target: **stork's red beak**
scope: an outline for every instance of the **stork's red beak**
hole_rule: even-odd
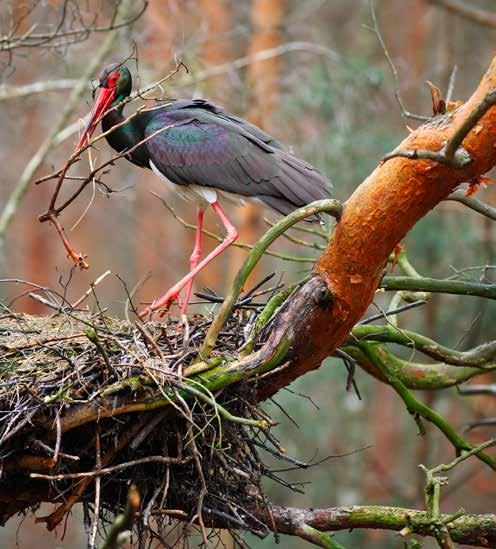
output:
[[[100,87],[95,103],[76,149],[78,151],[87,144],[96,128],[99,121],[104,114],[115,97],[116,88],[110,88]]]

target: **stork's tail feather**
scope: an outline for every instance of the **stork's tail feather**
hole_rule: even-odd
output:
[[[290,187],[299,200],[294,204],[299,207],[314,201],[329,198],[331,197],[332,184],[324,175],[307,163],[289,154],[281,154],[281,169],[286,185]]]
[[[288,201],[282,198],[271,196],[263,195],[259,197],[260,201],[282,215],[285,216],[291,213],[296,209],[294,205]],[[305,218],[306,222],[314,223],[318,222],[318,223],[322,224],[322,220],[321,215],[317,214]]]
[[[322,174],[310,165],[288,153],[279,151],[276,153],[279,166],[279,170],[277,176],[273,177],[271,181],[280,193],[280,196],[261,196],[260,199],[270,207],[285,215],[298,208],[315,201],[330,198],[332,186],[330,181]],[[320,220],[319,216],[312,216],[308,221],[315,221]]]

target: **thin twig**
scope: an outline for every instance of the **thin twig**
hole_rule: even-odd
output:
[[[54,146],[57,136],[64,128],[77,107],[87,87],[87,83],[111,50],[118,36],[118,28],[109,32],[102,44],[92,57],[89,64],[68,98],[64,103],[65,107],[57,123],[50,134],[38,149],[24,169],[12,192],[5,203],[0,216],[0,243],[4,240],[6,232],[12,221],[22,199],[27,191],[35,173],[39,169]],[[125,0],[119,4],[118,10],[117,21],[119,23],[126,19],[132,4],[131,0]]]
[[[467,116],[463,119],[462,123],[456,130],[451,137],[439,151],[434,151],[419,149],[396,149],[382,157],[384,162],[394,158],[402,157],[414,160],[429,159],[444,165],[450,168],[459,169],[463,169],[473,162],[471,155],[461,146],[464,140],[490,108],[496,105],[496,90],[491,89],[486,95]]]
[[[473,197],[466,196],[465,190],[457,190],[449,195],[445,200],[450,201],[455,201],[460,203],[475,211],[488,218],[492,220],[496,220],[496,208],[493,207]]]
[[[287,254],[266,250],[265,254],[286,261],[298,263],[302,263],[315,264],[315,258],[309,257],[292,256]],[[189,229],[196,231],[197,228],[195,224],[188,222],[178,215],[174,209],[159,195],[150,190],[152,195],[159,199],[162,203],[180,224]],[[224,238],[212,232],[205,229],[201,229],[203,234],[221,243]],[[254,246],[249,244],[238,242],[234,242],[232,246],[245,250],[252,251]]]
[[[29,477],[34,478],[52,481],[61,481],[70,479],[93,478],[102,475],[112,474],[119,471],[132,467],[150,463],[177,464],[183,464],[187,463],[192,459],[191,457],[179,458],[160,456],[149,456],[127,462],[114,466],[102,468],[92,471],[52,475],[48,475],[39,473],[31,473]]]
[[[89,540],[89,545],[90,549],[94,549],[96,546],[96,539],[98,528],[100,513],[100,498],[101,480],[100,476],[96,476],[95,481],[95,490],[94,513],[90,537]],[[99,423],[96,423],[95,448],[96,457],[95,458],[95,466],[97,470],[101,470],[101,459],[100,436],[100,428]]]
[[[339,201],[331,199],[327,200],[320,200],[296,210],[281,220],[268,230],[263,237],[259,240],[245,260],[236,276],[229,293],[212,323],[208,331],[199,354],[203,360],[210,355],[219,334],[234,306],[248,277],[260,259],[266,252],[267,248],[281,235],[297,222],[301,221],[307,217],[325,212],[339,220],[343,207]]]
[[[401,111],[403,117],[421,121],[426,121],[431,119],[429,117],[414,114],[407,110],[403,102],[401,95],[399,77],[397,69],[393,61],[379,28],[375,7],[375,3],[374,0],[370,0],[370,9],[373,25],[371,29],[375,34],[382,49],[391,71],[394,82],[394,94]]]

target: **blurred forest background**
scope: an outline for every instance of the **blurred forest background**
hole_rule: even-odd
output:
[[[418,123],[404,120],[394,97],[394,86],[386,59],[375,34],[365,27],[372,24],[368,0],[151,0],[145,12],[130,29],[122,29],[103,65],[138,53],[128,65],[141,84],[153,82],[173,70],[179,59],[188,67],[163,84],[164,97],[206,97],[261,126],[332,178],[337,199],[345,200],[382,158]],[[77,249],[89,253],[89,271],[72,270],[53,228],[36,220],[48,205],[53,183],[29,187],[8,226],[1,225],[1,279],[20,279],[62,291],[66,285],[70,302],[77,300],[100,274],[113,271],[96,289],[101,304],[122,317],[126,295],[117,274],[131,287],[150,272],[138,296],[144,302],[162,294],[186,269],[195,233],[183,226],[150,191],[162,196],[188,223],[196,220],[191,206],[171,195],[157,177],[122,160],[103,179],[115,192],[107,196],[101,188],[89,189],[61,217],[67,230],[86,212],[70,235]],[[423,439],[395,391],[359,371],[356,376],[363,400],[345,391],[346,375],[341,363],[336,362],[306,376],[276,396],[298,423],[299,429],[269,403],[272,415],[282,422],[278,432],[289,455],[304,461],[371,447],[348,456],[330,460],[292,478],[301,494],[267,484],[267,493],[276,504],[313,507],[372,503],[422,508],[424,476],[417,464],[433,465],[453,458],[448,442],[430,428]],[[494,54],[496,27],[482,26],[427,0],[377,0],[377,12],[383,35],[398,69],[402,96],[410,111],[431,115],[431,101],[426,79],[446,90],[453,67],[457,67],[453,99],[465,99],[473,90]],[[0,51],[0,211],[32,159],[57,122],[76,83],[106,38],[105,31],[73,45]],[[448,277],[469,266],[490,266],[462,275],[473,280],[493,281],[496,243],[492,222],[453,202],[445,202],[417,225],[404,242],[410,260],[424,276]],[[489,300],[434,295],[428,306],[405,313],[399,323],[461,350],[495,337],[496,308]],[[473,460],[457,468],[443,497],[443,512],[455,512],[462,504],[468,512],[495,512],[495,475]],[[0,530],[1,547],[52,547],[79,547],[85,544],[80,515],[76,515],[67,523],[67,532],[58,531],[56,540],[31,518],[11,522]],[[459,428],[471,420],[496,414],[495,399],[463,397],[454,389],[420,395]],[[36,23],[48,29],[59,21],[61,0],[33,1],[0,2],[0,25],[6,25],[10,15],[25,16],[20,30]],[[197,278],[196,290],[208,286],[223,296],[246,251],[232,248]],[[396,534],[370,531],[335,535],[347,547],[393,548],[405,546]],[[26,295],[26,285],[1,281],[0,296],[17,311],[46,315],[52,311]],[[249,207],[230,211],[241,227],[240,242],[254,243],[267,227],[262,209]],[[301,278],[312,264],[265,257],[251,283],[271,271],[279,272],[286,282]],[[63,165],[77,141],[76,132],[47,153],[31,181]],[[85,18],[97,14],[102,26],[114,12],[114,0],[85,0],[76,3]],[[316,257],[319,250],[300,248],[282,238],[273,250],[283,254]],[[13,97],[13,87],[58,80],[58,88]],[[65,125],[86,115],[92,103],[90,83]],[[480,198],[496,207],[496,187],[480,191]],[[470,5],[496,12],[494,0],[470,0]],[[490,435],[490,427],[471,432],[471,440],[477,443]],[[106,143],[101,143],[95,154],[99,162],[112,154]],[[273,547],[273,538],[262,541],[248,537],[251,547]],[[283,547],[302,547],[303,541],[283,538]],[[90,169],[86,160],[73,173],[84,176]],[[220,232],[209,212],[210,229]],[[205,305],[196,305],[196,310],[205,312]]]

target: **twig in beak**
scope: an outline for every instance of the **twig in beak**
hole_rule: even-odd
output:
[[[81,269],[87,269],[90,267],[86,261],[87,256],[76,252],[65,235],[64,229],[58,220],[54,213],[49,213],[49,219],[54,225],[57,231],[70,258],[75,264],[75,265]]]

